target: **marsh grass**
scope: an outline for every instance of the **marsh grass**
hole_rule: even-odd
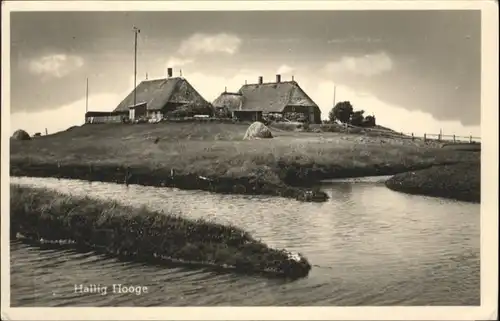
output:
[[[32,168],[59,163],[62,168],[91,164],[104,167],[132,167],[143,173],[158,171],[153,177],[157,178],[172,169],[180,175],[199,175],[215,179],[228,179],[243,178],[273,187],[257,193],[272,193],[272,189],[288,186],[306,185],[315,180],[373,175],[389,175],[439,164],[454,163],[477,158],[477,155],[433,146],[422,142],[396,138],[326,132],[318,133],[313,132],[273,131],[273,139],[246,141],[242,140],[249,125],[239,124],[209,123],[161,123],[157,124],[124,125],[120,124],[86,125],[30,141],[11,141],[11,175],[39,175]],[[158,143],[154,143],[152,138],[159,138]]]
[[[116,203],[88,198],[80,198],[43,189],[23,187],[11,184],[11,233],[20,233],[33,239],[60,240],[74,240],[76,244],[103,249],[107,254],[126,256],[148,260],[161,257],[180,262],[191,262],[204,263],[208,265],[225,266],[244,271],[269,271],[291,277],[303,277],[310,271],[310,264],[306,261],[296,262],[289,259],[286,251],[273,249],[255,239],[247,232],[239,228],[199,219],[193,220],[173,215],[125,206]]]
[[[476,161],[440,166],[434,166],[430,168],[398,174],[389,179],[386,184],[390,189],[407,193],[432,196],[442,197],[464,201],[480,203],[480,184],[480,178],[481,174],[480,161]]]

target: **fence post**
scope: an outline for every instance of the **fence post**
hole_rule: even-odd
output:
[[[412,131],[411,135],[412,137],[412,141],[414,141],[414,133]]]
[[[455,143],[456,142],[456,138],[454,133],[453,138],[453,142]]]
[[[424,137],[424,142],[426,142],[426,133],[424,133],[423,139]]]

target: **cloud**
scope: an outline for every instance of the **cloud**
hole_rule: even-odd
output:
[[[349,38],[337,38],[328,40],[327,43],[329,44],[342,43],[340,44],[347,43],[378,43],[382,42],[382,39],[378,38],[364,37],[351,37]]]
[[[424,133],[437,134],[442,130],[444,135],[451,135],[466,136],[470,135],[477,136],[481,135],[480,126],[466,126],[457,121],[444,121],[438,120],[428,113],[417,111],[410,111],[400,106],[387,103],[370,93],[357,90],[354,88],[337,84],[336,87],[336,102],[343,101],[350,101],[356,110],[364,110],[366,115],[374,114],[378,124],[385,126],[400,132],[409,133],[413,132],[416,135],[422,136]],[[311,80],[300,84],[303,88],[320,107],[323,119],[327,118],[329,112],[333,105],[333,89],[335,84],[330,81],[323,81],[319,82]]]
[[[326,66],[326,71],[332,73],[348,73],[365,76],[374,76],[389,71],[393,68],[393,60],[384,52],[378,52],[380,53],[369,54],[362,56],[343,56],[340,60],[329,63]]]
[[[181,43],[178,52],[185,55],[194,55],[202,53],[223,53],[231,55],[235,54],[239,49],[242,42],[241,39],[234,35],[225,33],[213,34],[196,33]]]
[[[190,83],[206,100],[211,102],[217,98],[224,90],[227,86],[227,91],[232,92],[238,91],[245,82],[254,83],[257,81],[259,75],[256,71],[244,69],[240,69],[234,76],[227,78],[210,74],[209,75],[199,72],[189,73],[188,79]]]
[[[37,132],[44,134],[46,127],[49,134],[64,130],[72,126],[84,124],[85,104],[85,97],[55,109],[45,110],[37,112],[26,112],[12,113],[10,120],[11,133],[18,129],[22,129],[27,131],[31,135]],[[113,110],[128,92],[123,94],[98,94],[89,96],[89,110],[94,111],[108,111]]]
[[[285,64],[279,67],[277,71],[277,74],[283,74],[283,75],[292,73],[294,70],[295,69]]]
[[[480,136],[480,126],[464,126],[458,121],[442,121],[438,120],[428,113],[417,111],[410,111],[400,106],[387,103],[368,92],[358,90],[354,88],[336,84],[336,102],[346,100],[351,102],[356,110],[364,109],[366,115],[374,114],[378,124],[406,133],[414,132],[415,135],[421,135],[425,133],[438,134],[441,128],[444,134],[455,134],[461,136]],[[250,84],[256,81],[259,73],[253,70],[241,69],[232,78],[226,78],[222,76],[210,75],[199,72],[189,73],[189,81],[206,100],[212,101],[221,94],[226,86],[229,92],[237,91],[247,80]],[[309,96],[319,105],[322,112],[322,118],[326,119],[333,104],[333,93],[334,83],[330,81],[306,77],[300,74],[297,80]]]
[[[79,69],[84,65],[84,61],[82,57],[77,56],[62,54],[55,54],[41,57],[37,59],[31,60],[28,65],[29,71],[34,74],[46,76],[59,78],[63,77],[67,75],[73,71]]]
[[[173,56],[167,61],[166,66],[167,68],[171,67],[170,68],[182,67],[189,64],[193,63],[195,61],[192,59],[185,59]]]

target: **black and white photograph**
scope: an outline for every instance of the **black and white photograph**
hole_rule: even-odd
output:
[[[348,1],[250,1],[99,1],[4,1],[2,5],[2,315],[9,320],[53,320],[61,308],[138,308],[137,312],[111,312],[110,319],[166,319],[171,307],[220,308],[220,312],[191,312],[194,319],[385,319],[497,319],[498,285],[498,8],[495,2],[479,1],[390,2]],[[279,312],[253,313],[264,308],[286,307],[298,312]],[[21,308],[51,308],[48,312],[23,312],[22,318],[14,311]],[[86,319],[82,309],[64,313],[68,319]],[[148,317],[148,307],[166,308]],[[349,317],[347,308],[357,308]]]

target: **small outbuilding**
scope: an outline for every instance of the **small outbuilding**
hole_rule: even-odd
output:
[[[85,123],[88,124],[111,123],[123,123],[129,116],[129,112],[127,111],[99,112],[101,111],[90,111],[85,114]]]

